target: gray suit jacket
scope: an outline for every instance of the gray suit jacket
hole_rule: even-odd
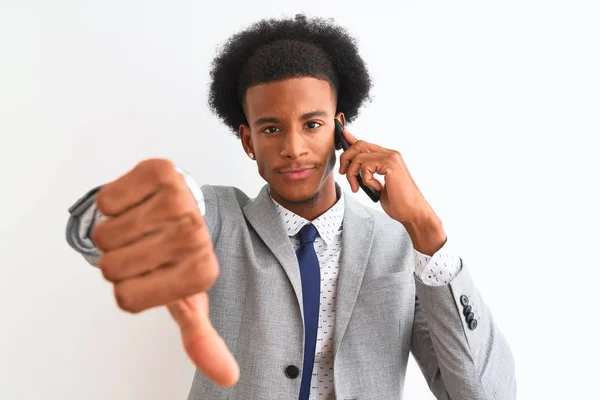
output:
[[[463,263],[461,272],[447,286],[430,287],[415,279],[412,241],[403,226],[382,212],[365,207],[346,195],[334,333],[334,380],[336,399],[401,399],[409,353],[413,354],[424,375],[431,390],[438,399],[514,399],[516,391],[513,357],[508,345],[471,280],[467,266]],[[288,365],[303,366],[303,312],[301,283],[298,264],[292,245],[265,187],[254,200],[235,187],[205,185],[202,189],[206,207],[205,216],[220,264],[220,276],[209,293],[211,320],[228,345],[241,367],[240,381],[233,388],[221,388],[196,371],[188,399],[275,399],[298,399],[302,374],[294,379],[286,377],[285,370]],[[464,295],[476,311],[477,327],[471,330],[463,314]]]

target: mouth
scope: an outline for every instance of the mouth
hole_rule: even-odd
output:
[[[293,180],[299,180],[304,179],[310,175],[314,170],[316,168],[312,167],[314,168],[305,168],[291,169],[281,170],[280,172],[284,178],[284,179]]]

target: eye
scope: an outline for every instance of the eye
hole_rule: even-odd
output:
[[[267,133],[275,133],[278,128],[275,126],[269,126],[262,130],[262,132]],[[276,130],[273,130],[274,129]]]
[[[307,127],[310,129],[315,129],[321,126],[322,125],[318,122],[314,121],[311,121],[307,123]],[[311,126],[311,124],[315,124],[318,126]]]

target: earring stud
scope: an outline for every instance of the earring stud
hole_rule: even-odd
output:
[[[250,153],[248,154],[251,159],[254,159],[254,154],[252,153]]]

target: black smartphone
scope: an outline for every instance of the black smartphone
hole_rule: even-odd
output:
[[[351,147],[343,135],[343,127],[341,123],[338,119],[334,119],[335,123],[335,143],[344,151]],[[379,192],[368,186],[363,183],[362,178],[360,172],[356,177],[360,187],[361,187],[373,202],[377,202],[380,200],[380,196]]]

